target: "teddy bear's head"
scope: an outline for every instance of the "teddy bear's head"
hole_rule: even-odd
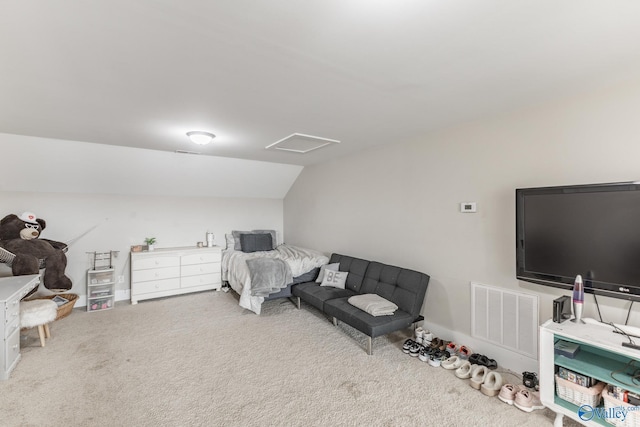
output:
[[[38,219],[32,212],[25,212],[19,217],[14,214],[9,214],[0,221],[0,240],[20,239],[29,240],[37,239],[46,226],[46,222],[42,219]]]

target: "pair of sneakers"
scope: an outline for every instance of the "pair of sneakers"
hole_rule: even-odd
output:
[[[403,344],[403,345],[402,349],[404,353],[408,354],[413,357],[418,357],[420,353],[424,348],[424,346],[411,339],[407,339]]]
[[[432,340],[433,340],[433,334],[428,330],[424,329],[421,327],[417,327],[414,334],[415,336],[415,340],[416,342],[425,346],[429,346],[430,345]]]
[[[468,347],[464,345],[459,345],[454,342],[449,342],[447,345],[447,350],[450,354],[455,355],[456,355],[462,359],[468,359],[471,354],[473,354],[472,350]]]
[[[531,412],[535,410],[543,409],[544,407],[541,402],[539,392],[530,391],[529,389],[519,385],[509,384],[504,384],[501,389],[498,398],[503,402],[515,406],[519,409],[526,412]]]

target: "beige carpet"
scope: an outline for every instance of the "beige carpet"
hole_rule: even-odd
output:
[[[457,379],[451,371],[432,367],[403,353],[400,346],[410,334],[409,330],[374,340],[374,356],[366,355],[364,337],[347,326],[334,327],[324,316],[307,306],[299,310],[287,299],[266,302],[261,317],[240,308],[235,293],[208,292],[143,302],[135,306],[119,302],[113,310],[91,313],[76,308],[70,316],[51,324],[52,337],[42,349],[35,330],[30,330],[22,340],[22,359],[8,381],[0,381],[0,423],[4,426],[254,426],[276,425],[297,426],[454,426],[552,426],[553,415],[548,409],[527,414],[471,388],[466,381]]]

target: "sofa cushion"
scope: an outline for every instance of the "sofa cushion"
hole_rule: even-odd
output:
[[[414,319],[420,314],[429,281],[429,276],[423,273],[377,262],[371,262],[368,267],[360,289],[360,293],[375,293],[397,305],[399,309],[407,313]]]
[[[356,294],[355,292],[349,289],[343,289],[325,286],[321,286],[314,282],[309,282],[303,283],[294,286],[292,292],[294,296],[298,297],[322,311],[324,311],[325,302],[331,299],[338,298],[347,297],[347,298]]]
[[[409,327],[417,318],[402,310],[396,310],[393,315],[375,317],[356,307],[350,304],[347,298],[330,299],[324,303],[324,313],[346,323],[363,333],[373,338],[379,336]]]
[[[352,257],[333,253],[331,257],[329,263],[339,263],[339,271],[345,271],[349,273],[346,283],[346,288],[358,293],[360,293],[360,288],[368,266],[369,266],[370,262],[365,260]]]

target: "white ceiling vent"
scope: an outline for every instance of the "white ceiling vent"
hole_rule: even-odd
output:
[[[331,139],[308,135],[297,133],[288,136],[265,147],[267,149],[274,149],[299,153],[303,154],[321,148],[330,144],[340,143],[340,141]]]

